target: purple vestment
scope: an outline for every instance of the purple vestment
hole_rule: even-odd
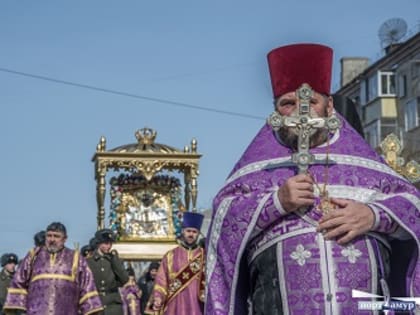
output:
[[[138,287],[136,283],[130,279],[123,287],[119,288],[120,293],[123,304],[123,314],[126,315],[141,315],[140,301],[141,295],[141,291]]]
[[[340,246],[334,241],[326,241],[321,234],[316,232],[317,222],[322,214],[313,206],[302,212],[286,213],[278,199],[277,191],[286,179],[297,174],[297,168],[290,160],[292,151],[278,142],[270,126],[265,125],[256,136],[232,171],[224,186],[214,200],[212,222],[208,235],[207,282],[205,315],[243,315],[248,313],[249,304],[249,265],[258,254],[272,246],[276,246],[280,290],[284,314],[373,314],[369,311],[358,311],[357,299],[352,298],[352,288],[373,294],[378,292],[379,265],[376,244],[378,239],[386,245],[391,237],[399,239],[414,239],[417,249],[413,254],[407,274],[405,293],[409,296],[420,296],[420,266],[418,255],[420,228],[420,192],[405,179],[392,170],[343,119],[343,126],[330,140],[329,146],[322,145],[310,150],[317,160],[308,169],[321,187],[325,177],[326,159],[329,150],[329,173],[327,187],[330,197],[350,199],[367,204],[374,211],[376,219],[373,233],[356,239],[345,246]]]
[[[158,314],[171,315],[177,314],[200,315],[203,313],[202,308],[203,304],[200,298],[200,282],[202,274],[204,250],[200,247],[191,250],[178,246],[164,255],[156,277],[151,299],[160,298],[163,306],[161,310]],[[171,290],[171,286],[175,284],[175,280],[180,273],[186,269],[184,268],[194,261],[197,261],[198,256],[201,263],[196,267],[200,270],[192,277],[188,278],[182,278],[184,282],[172,297],[168,298]]]
[[[65,248],[55,254],[50,254],[44,247],[31,250],[19,266],[11,283],[4,308],[6,310],[10,309],[25,310],[27,315],[38,315],[42,314],[61,315],[66,315],[93,314],[103,309],[94,281],[92,273],[88,267],[85,258],[79,255],[79,251],[76,251]]]

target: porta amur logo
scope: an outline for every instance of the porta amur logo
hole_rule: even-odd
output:
[[[420,297],[396,297],[384,296],[373,294],[367,292],[356,290],[352,290],[352,297],[354,298],[365,299],[358,301],[358,310],[381,310],[386,311],[386,310],[402,312],[410,312],[416,310],[416,304],[420,306]],[[367,298],[376,300],[372,301],[365,300]]]

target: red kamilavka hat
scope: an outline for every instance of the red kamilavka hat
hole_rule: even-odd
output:
[[[310,85],[314,90],[320,93],[329,95],[330,91],[332,67],[332,60],[333,52],[331,48],[323,45],[315,44],[296,44],[292,45],[284,46],[272,50],[267,56],[274,97],[274,99],[288,92],[292,92],[299,88],[301,84],[306,83]]]

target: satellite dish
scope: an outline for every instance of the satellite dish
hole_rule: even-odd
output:
[[[395,44],[404,37],[407,32],[407,24],[404,19],[398,18],[393,18],[384,22],[381,26],[378,32],[378,35],[381,41],[382,47],[387,47],[391,45]]]

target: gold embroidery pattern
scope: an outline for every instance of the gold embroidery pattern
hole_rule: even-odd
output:
[[[206,264],[203,258],[202,264],[202,269],[200,273],[200,279],[198,296],[200,301],[204,303],[205,301],[205,276]],[[204,249],[201,249],[201,253],[202,257],[204,257],[205,253],[204,254]]]
[[[10,288],[7,289],[8,293],[13,294],[20,294],[27,295],[27,293],[28,293],[26,289]]]
[[[84,303],[85,301],[94,296],[98,296],[98,292],[96,290],[91,292],[90,292],[84,295],[79,301],[79,303],[80,305]]]
[[[166,288],[163,287],[157,284],[155,284],[154,289],[154,290],[158,291],[162,293],[166,296],[167,295],[167,291]]]
[[[180,292],[186,287],[195,279],[198,277],[199,286],[201,282],[201,276],[203,273],[201,268],[203,267],[203,259],[204,253],[202,249],[201,249],[198,255],[188,264],[181,270],[178,273],[174,279],[170,282],[169,287],[168,296],[166,304],[167,304]]]
[[[169,285],[169,294],[172,295],[182,286],[182,282],[178,279],[174,279]]]
[[[79,253],[78,251],[74,251],[73,256],[73,261],[72,266],[71,275],[59,274],[53,274],[47,273],[36,275],[32,277],[31,282],[44,279],[58,279],[73,282],[75,282],[77,273],[79,257]],[[55,263],[56,256],[55,254],[50,256],[50,263]]]
[[[87,315],[94,314],[100,311],[104,310],[104,309],[103,307],[99,307],[99,308],[94,309],[87,312],[84,314]]]
[[[50,256],[50,267],[53,267],[55,263],[56,259],[56,253],[51,253]]]
[[[201,261],[197,260],[193,261],[189,265],[191,269],[193,273],[194,273],[198,272],[201,268]]]
[[[170,251],[167,256],[168,266],[168,270],[169,278],[171,279],[175,278],[175,272],[173,270],[173,251]]]
[[[39,280],[48,279],[55,279],[64,280],[72,282],[74,281],[73,277],[69,275],[59,274],[54,274],[44,273],[46,274],[41,274],[34,276],[31,280],[31,282],[34,282]]]
[[[79,252],[80,251],[76,250],[74,252],[72,268],[72,278],[75,279],[77,274],[78,265],[79,259]]]

